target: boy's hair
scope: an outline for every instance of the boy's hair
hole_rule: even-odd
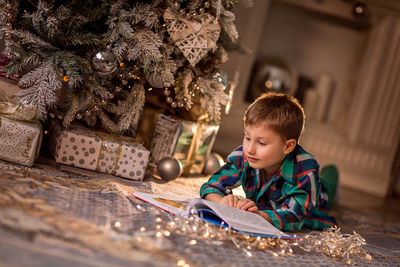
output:
[[[305,114],[302,107],[296,98],[282,94],[270,92],[262,95],[255,100],[247,109],[244,116],[244,125],[253,125],[264,124],[279,134],[283,141],[294,139],[298,142],[303,130],[305,121]]]

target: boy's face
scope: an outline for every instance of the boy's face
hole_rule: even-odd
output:
[[[292,151],[297,142],[293,139],[283,141],[279,134],[265,125],[245,125],[243,144],[243,151],[251,167],[259,169],[264,169],[267,173],[276,172],[280,167],[286,155]]]

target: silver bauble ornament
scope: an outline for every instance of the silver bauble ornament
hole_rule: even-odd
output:
[[[171,180],[175,179],[181,175],[182,171],[182,166],[179,160],[176,159],[171,157],[165,157],[158,162],[157,169],[158,175],[164,180]]]
[[[118,64],[116,56],[111,52],[109,51],[99,51],[93,56],[92,61],[92,67],[97,74],[104,77],[109,75],[113,73],[117,68]]]
[[[212,77],[218,81],[220,83],[226,87],[227,86],[229,81],[228,76],[226,73],[220,72],[214,72],[212,75]]]
[[[224,161],[222,157],[219,154],[215,153],[211,153],[209,157],[207,159],[204,167],[202,172],[206,175],[210,175],[215,173],[218,170],[224,165]]]
[[[165,84],[163,78],[160,74],[155,72],[151,72],[146,74],[146,79],[147,81],[152,87],[157,88],[161,88],[165,87]]]

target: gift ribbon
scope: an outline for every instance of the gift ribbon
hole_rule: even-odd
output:
[[[99,153],[97,159],[95,171],[99,171],[100,167],[100,163],[103,149],[103,147],[107,147],[107,142],[104,138],[114,141],[119,145],[118,149],[118,153],[117,153],[115,162],[111,174],[115,175],[116,173],[116,169],[120,160],[122,153],[122,148],[125,142],[126,143],[131,144],[140,147],[142,147],[142,145],[134,141],[130,140],[129,139],[111,135],[106,133],[98,133],[87,129],[78,125],[74,125],[75,129],[76,130],[77,130],[79,134],[85,134],[89,136],[94,136],[98,137],[101,141]]]
[[[202,36],[207,42],[208,48],[214,48],[216,45],[216,39],[215,41],[210,38],[208,32],[211,31],[218,31],[218,35],[219,37],[220,27],[218,23],[208,23],[204,22],[200,23],[188,20],[178,15],[167,9],[164,15],[164,20],[177,20],[182,22],[186,24],[189,28],[177,31],[178,32],[169,33],[176,43],[177,42],[183,39],[192,34],[196,34]],[[215,18],[209,21],[216,21]]]
[[[101,141],[98,158],[97,157],[96,169],[94,170],[99,171],[99,166],[103,149],[103,145],[105,147],[107,147],[107,145],[104,141],[103,137],[99,134],[95,133],[95,134]],[[111,174],[115,175],[116,171],[122,152],[122,147],[123,145],[121,141],[123,140],[118,140],[120,141],[119,144],[118,152],[116,158]],[[118,141],[116,136],[115,139],[114,138],[110,138],[117,141]],[[107,136],[108,138],[113,137],[111,136]],[[126,141],[128,140],[124,140],[122,141]]]
[[[10,102],[0,102],[0,115],[8,118],[14,120],[25,121],[29,121],[33,120],[36,116],[37,112],[35,108],[31,105],[18,104],[18,105],[14,104]]]

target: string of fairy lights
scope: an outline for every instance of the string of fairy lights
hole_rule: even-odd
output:
[[[345,234],[341,232],[340,228],[335,227],[327,229],[323,231],[313,232],[308,234],[294,235],[295,239],[271,238],[266,238],[257,236],[243,235],[239,234],[227,227],[213,225],[208,223],[193,214],[196,212],[192,209],[190,217],[175,216],[171,216],[167,219],[162,219],[161,216],[155,218],[155,227],[148,226],[150,223],[145,226],[140,226],[139,230],[129,234],[125,234],[122,230],[125,226],[118,220],[112,221],[111,226],[106,230],[116,239],[121,238],[131,241],[139,247],[146,247],[155,250],[163,250],[170,246],[168,239],[178,235],[184,235],[187,239],[185,247],[193,247],[203,242],[215,245],[223,245],[231,241],[235,248],[242,251],[246,256],[250,258],[255,256],[255,251],[262,251],[276,257],[293,256],[298,251],[313,253],[331,258],[342,262],[348,265],[353,265],[361,260],[372,261],[372,256],[363,248],[366,244],[365,240],[362,236],[355,232],[351,234]],[[188,267],[191,265],[183,258],[177,259],[177,266],[183,266]],[[147,213],[150,211],[139,204],[135,206],[140,212]]]

